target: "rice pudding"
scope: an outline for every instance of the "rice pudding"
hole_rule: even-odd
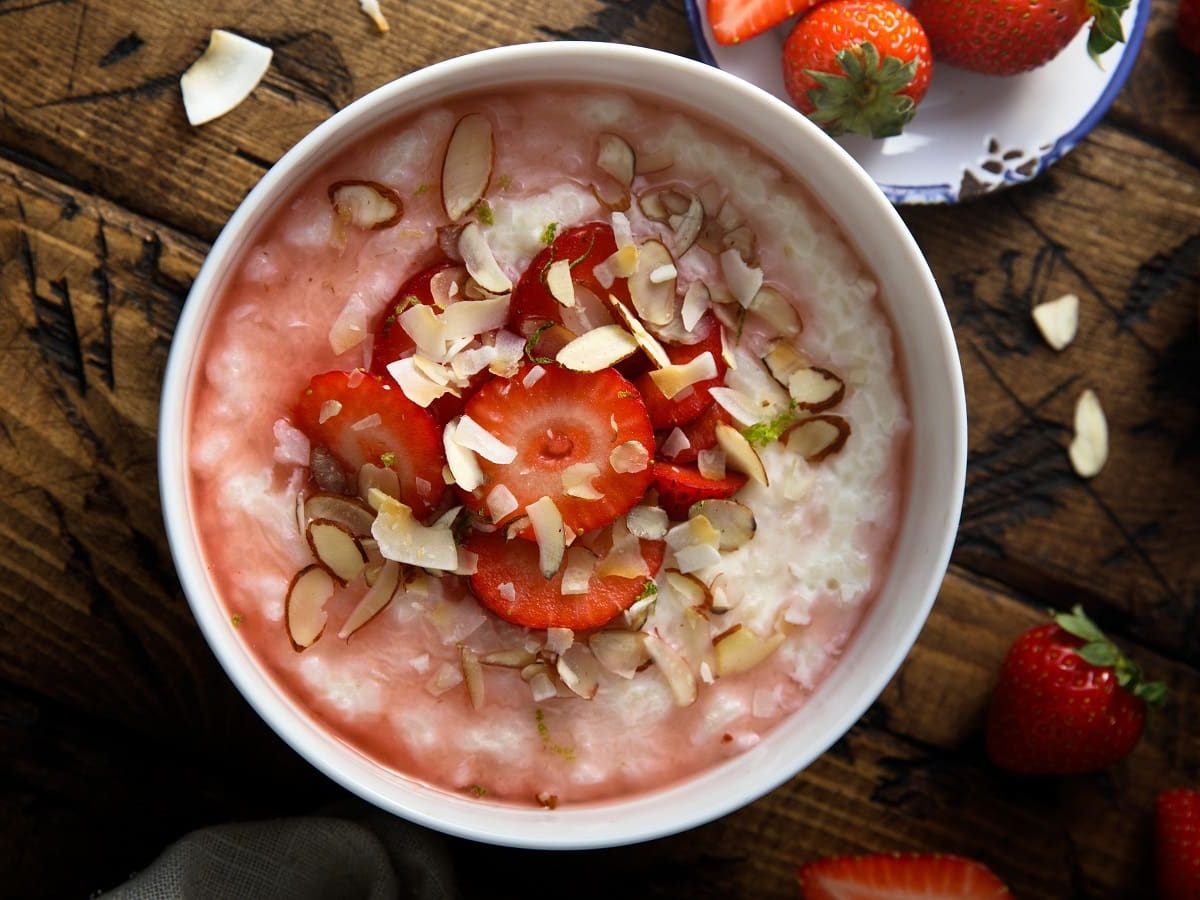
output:
[[[549,100],[544,91],[464,98],[384,126],[301,184],[246,249],[203,345],[204,368],[190,398],[189,458],[195,523],[216,590],[250,650],[287,693],[325,727],[381,764],[418,780],[492,801],[550,806],[609,798],[662,787],[745,749],[797,708],[831,667],[885,575],[901,509],[909,424],[900,362],[870,274],[804,188],[755,151],[707,122],[629,95],[564,88]]]

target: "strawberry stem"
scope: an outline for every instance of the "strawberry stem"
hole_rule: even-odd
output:
[[[1125,37],[1121,21],[1121,17],[1129,5],[1129,0],[1088,0],[1088,8],[1094,17],[1089,34],[1087,47],[1089,55],[1100,66],[1100,56],[1117,43],[1124,43]]]
[[[896,56],[886,56],[881,60],[875,46],[867,40],[857,46],[844,49],[836,53],[836,60],[845,74],[836,74],[810,69],[804,70],[818,85],[807,92],[815,108],[808,116],[834,135],[850,132],[881,138],[898,135],[915,114],[915,104],[911,97],[901,93],[913,80],[916,74],[917,61],[913,59],[906,63]]]
[[[1075,605],[1068,614],[1051,610],[1051,617],[1062,630],[1086,642],[1075,649],[1075,653],[1091,665],[1113,669],[1118,685],[1152,706],[1160,706],[1165,702],[1167,690],[1163,682],[1148,682],[1139,666],[1124,654],[1085,613],[1080,605]]]

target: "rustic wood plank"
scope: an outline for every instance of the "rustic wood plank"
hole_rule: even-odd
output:
[[[955,327],[965,373],[971,422],[968,488],[955,560],[1059,606],[1093,597],[1111,623],[1168,652],[1200,659],[1200,639],[1194,625],[1200,605],[1200,522],[1194,514],[1200,503],[1200,348],[1195,287],[1200,275],[1200,171],[1112,127],[1101,127],[1081,147],[1032,185],[976,202],[961,210],[913,209],[904,214],[933,266]],[[1088,482],[1073,474],[1066,455],[1076,397],[1088,386],[1096,390],[1109,419],[1111,452],[1107,467]],[[1075,342],[1059,354],[1044,345],[1029,316],[1033,304],[1070,292],[1081,297],[1081,326]]]
[[[275,6],[242,0],[213,9],[140,0],[118,5],[89,6],[75,0],[13,6],[0,21],[10,39],[0,40],[0,145],[36,158],[65,176],[133,209],[211,241],[225,220],[271,163],[324,118],[375,87],[425,65],[486,47],[563,37],[620,40],[686,53],[692,48],[681,4],[634,0],[547,5],[527,1],[499,4],[473,0],[447,0],[435,3],[383,3],[394,27],[385,37],[377,34],[354,0],[310,0],[289,4],[285,15]],[[211,28],[228,28],[274,48],[274,63],[260,87],[234,113],[198,129],[187,125],[178,89],[178,77],[205,48]],[[57,61],[46,49],[58,48]]]

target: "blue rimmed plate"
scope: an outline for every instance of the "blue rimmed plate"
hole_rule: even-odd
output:
[[[1074,148],[1099,121],[1125,82],[1142,42],[1150,12],[1150,0],[1134,0],[1123,18],[1128,41],[1104,54],[1102,69],[1086,54],[1086,28],[1055,60],[1032,72],[1004,78],[979,75],[936,63],[930,90],[902,135],[878,141],[851,134],[838,139],[895,204],[954,203],[1032,179]],[[737,46],[727,47],[717,44],[708,25],[705,0],[684,0],[700,58],[787,100],[781,70],[781,53],[791,22]]]

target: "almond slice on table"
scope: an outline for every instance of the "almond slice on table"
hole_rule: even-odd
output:
[[[599,136],[596,161],[597,166],[616,180],[619,185],[626,189],[630,188],[634,179],[636,167],[636,155],[633,149],[625,139],[612,133],[604,133]]]
[[[294,576],[287,590],[285,601],[285,626],[294,650],[300,652],[315,643],[323,633],[327,616],[324,607],[332,595],[335,587],[332,576],[322,567],[314,564],[303,569]]]
[[[1061,351],[1073,341],[1077,333],[1079,317],[1079,297],[1074,294],[1065,294],[1057,299],[1039,304],[1033,307],[1032,316],[1037,327],[1047,344],[1057,351]]]
[[[476,207],[486,192],[494,164],[494,142],[491,121],[483,114],[473,113],[464,116],[457,122],[450,137],[443,160],[441,192],[444,210],[451,222],[457,222]]]
[[[305,535],[310,549],[317,560],[339,583],[343,585],[357,577],[361,573],[367,562],[367,556],[360,542],[344,524],[332,520],[316,519],[307,524]]]
[[[556,362],[568,369],[581,372],[596,372],[610,367],[634,354],[639,349],[639,343],[632,334],[619,325],[613,324],[594,329],[570,341],[555,355]]]
[[[331,493],[319,492],[310,495],[303,500],[304,530],[308,521],[319,519],[330,520],[345,526],[354,536],[361,538],[369,536],[375,516],[375,511],[358,499]]]
[[[656,635],[647,634],[644,639],[646,651],[664,677],[677,706],[684,707],[691,705],[696,700],[698,693],[696,681],[690,666],[676,650]]]
[[[401,568],[400,564],[392,560],[386,560],[370,587],[346,619],[338,633],[338,637],[344,640],[349,638],[381,612],[392,602],[400,582]]]
[[[1106,419],[1097,396],[1093,390],[1087,389],[1078,398],[1074,413],[1074,430],[1075,434],[1068,451],[1071,463],[1077,474],[1084,478],[1092,478],[1102,470],[1108,458],[1108,431]]]
[[[552,578],[558,571],[562,564],[566,547],[564,525],[561,514],[551,498],[545,496],[525,507],[539,549],[539,568],[546,578]]]
[[[841,450],[852,431],[850,425],[843,417],[827,414],[821,414],[803,420],[788,432],[786,444],[788,451],[801,455],[809,464],[819,462]]]
[[[728,467],[745,475],[764,486],[768,486],[768,477],[764,466],[757,452],[745,437],[736,429],[723,423],[718,423],[715,430],[718,446],[726,453],[726,463]]]
[[[379,4],[379,0],[359,0],[361,11],[370,18],[380,34],[386,34],[389,30],[389,24],[383,14]]]
[[[362,180],[343,180],[333,183],[328,189],[328,196],[338,218],[363,230],[376,230],[394,226],[402,219],[404,211],[402,199],[395,190],[378,182]]]
[[[181,76],[180,83],[184,106],[189,123],[194,126],[214,120],[235,108],[253,91],[268,69],[273,55],[271,49],[233,33],[218,29],[211,32],[210,41],[204,53]]]
[[[839,376],[826,369],[814,366],[799,369],[792,373],[787,382],[788,391],[799,410],[816,413],[829,409],[840,403],[845,394],[845,384]]]
[[[716,673],[720,677],[735,675],[748,671],[761,663],[774,652],[783,642],[786,636],[777,632],[765,639],[739,623],[713,639]]]
[[[639,670],[651,660],[645,644],[645,636],[642,632],[612,629],[597,632],[588,639],[588,645],[597,662],[606,670],[626,680],[633,678]]]
[[[703,515],[720,534],[719,549],[723,551],[736,550],[749,541],[756,533],[757,525],[753,512],[747,505],[734,500],[724,499],[701,500],[689,508],[689,517]]]
[[[665,277],[654,274],[668,269],[675,272],[675,259],[664,245],[655,239],[642,242],[638,250],[638,261],[636,270],[628,275],[628,288],[634,308],[641,320],[651,325],[660,326],[667,325],[675,316],[676,277],[673,273]]]

